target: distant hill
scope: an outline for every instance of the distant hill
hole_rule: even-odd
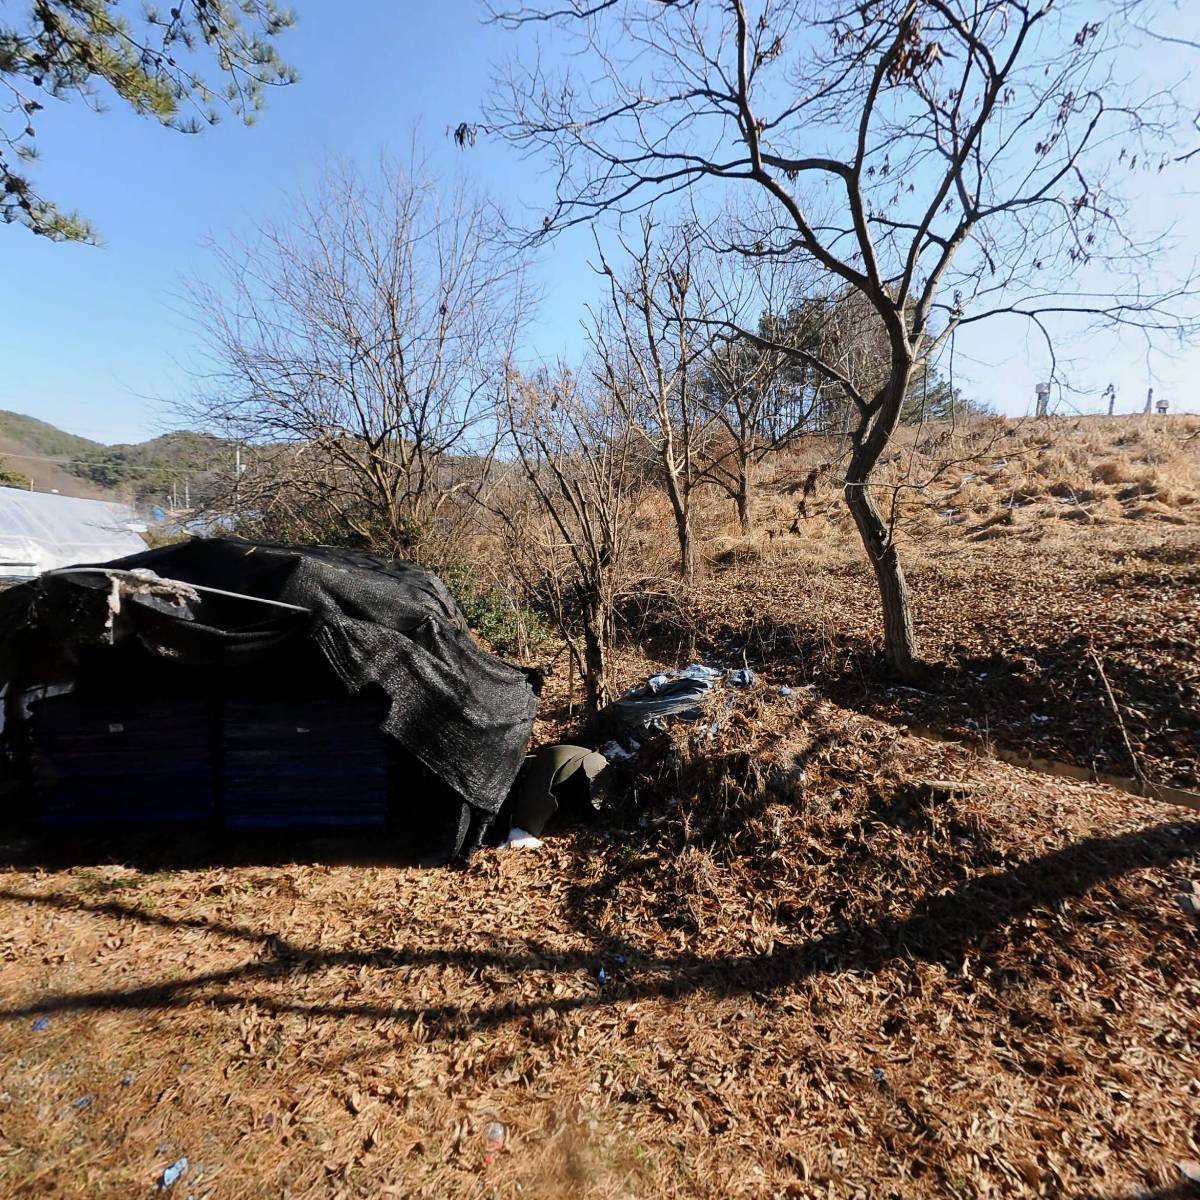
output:
[[[177,431],[139,443],[107,445],[69,433],[29,415],[0,410],[0,480],[16,486],[28,486],[31,480],[37,490],[56,490],[66,495],[126,500],[144,508],[167,505],[175,491],[181,503],[186,492],[194,503],[202,499],[215,472],[228,469],[234,451],[226,442],[191,431]]]
[[[67,459],[81,457],[89,453],[106,449],[102,444],[80,436],[68,433],[46,422],[27,415],[0,409],[0,437],[15,443],[20,443],[29,453]]]

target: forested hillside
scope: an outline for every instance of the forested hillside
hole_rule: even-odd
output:
[[[214,473],[231,460],[232,450],[225,442],[191,431],[176,431],[140,443],[107,445],[72,434],[36,418],[11,411],[0,411],[0,485],[28,487],[31,483],[39,490],[56,490],[65,494],[126,500],[145,508],[169,504],[177,497],[181,504],[185,496],[194,501],[203,497]]]

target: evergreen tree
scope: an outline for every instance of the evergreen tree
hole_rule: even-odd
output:
[[[124,0],[31,0],[13,5],[20,15],[0,18],[0,90],[8,94],[0,112],[0,218],[55,240],[96,242],[96,233],[84,217],[64,210],[36,189],[27,168],[36,155],[36,121],[45,97],[62,100],[78,98],[98,112],[102,103],[96,85],[105,84],[137,114],[155,118],[175,130],[194,133],[218,121],[223,108],[250,124],[261,107],[265,88],[293,83],[296,73],[279,59],[273,40],[293,23],[293,15],[268,0],[174,0],[165,14],[148,7],[131,16],[124,10],[136,7]],[[217,80],[209,84],[201,71],[215,68]]]

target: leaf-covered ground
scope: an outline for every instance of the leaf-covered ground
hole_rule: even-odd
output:
[[[965,543],[950,541],[934,561],[918,553],[909,572],[920,644],[932,663],[927,678],[910,687],[888,677],[878,651],[877,599],[868,569],[854,562],[813,571],[782,570],[772,562],[721,570],[654,629],[660,658],[675,644],[706,659],[740,665],[743,657],[773,683],[812,687],[845,705],[906,725],[1135,779],[1139,771],[1154,783],[1195,790],[1200,786],[1200,531],[1173,529],[1152,539],[1122,531],[1088,541],[1072,530],[1049,529],[1038,544],[990,545],[986,555]]]
[[[0,889],[3,1008],[0,1021],[0,1195],[148,1196],[164,1170],[186,1155],[189,1170],[175,1192],[196,1196],[788,1196],[1185,1196],[1181,1163],[1200,1159],[1200,929],[1176,898],[1200,873],[1200,821],[1087,783],[1048,780],[814,701],[782,699],[762,691],[721,699],[721,730],[713,737],[682,733],[646,754],[616,827],[571,831],[537,852],[484,851],[464,870],[422,870],[342,857],[348,845],[242,847],[239,862],[210,845],[123,841],[8,845]],[[484,1128],[497,1120],[509,1129],[505,1150],[488,1162]]]

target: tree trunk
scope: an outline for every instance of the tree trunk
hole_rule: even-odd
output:
[[[608,641],[606,634],[607,622],[597,603],[589,606],[584,625],[584,684],[588,710],[594,716],[611,700],[607,671]]]
[[[846,502],[854,518],[878,582],[883,615],[885,656],[889,665],[898,676],[906,680],[915,680],[921,675],[921,668],[912,621],[908,587],[896,546],[870,494],[865,480],[851,481],[848,473],[845,495]]]
[[[688,498],[684,493],[677,469],[669,461],[665,462],[668,495],[671,503],[675,521],[679,554],[678,568],[681,579],[685,582],[691,582],[694,572],[694,550],[690,520],[690,514]]]
[[[752,488],[752,463],[747,457],[739,461],[739,469],[737,493],[735,497],[742,536],[752,538],[754,531],[754,510]]]
[[[877,579],[883,616],[885,657],[891,669],[902,679],[913,682],[923,674],[912,622],[909,592],[896,545],[870,493],[870,477],[896,427],[906,394],[913,362],[906,346],[894,344],[891,376],[875,400],[879,406],[872,419],[865,414],[852,439],[854,448],[847,471],[844,495]]]
[[[694,546],[690,524],[690,515],[685,508],[676,512],[677,539],[679,547],[679,572],[681,580],[685,582],[691,582],[694,576],[695,560]]]

